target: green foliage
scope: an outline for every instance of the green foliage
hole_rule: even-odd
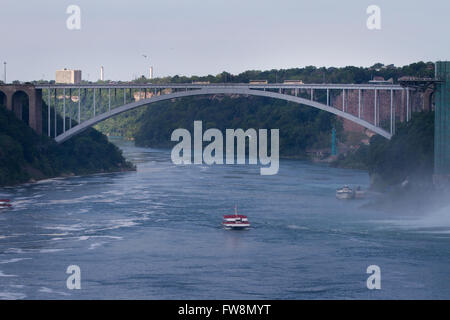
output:
[[[138,130],[139,120],[146,109],[146,107],[142,107],[111,118],[104,121],[100,123],[95,126],[99,131],[112,136],[120,136],[128,138],[133,138],[137,130]]]
[[[194,76],[190,77],[180,76],[167,77],[154,79],[149,79],[141,78],[134,81],[138,83],[189,83],[193,81],[209,81],[212,83],[225,83],[229,82],[236,83],[247,83],[251,80],[267,80],[272,83],[279,82],[286,80],[299,79],[306,83],[365,83],[372,79],[376,76],[380,76],[386,79],[393,78],[394,81],[403,76],[434,77],[434,63],[417,62],[403,67],[385,66],[380,63],[368,68],[349,66],[340,68],[330,67],[329,68],[323,67],[308,66],[303,68],[275,69],[265,71],[253,70],[246,71],[236,75],[223,72],[215,76],[211,75],[205,76]]]
[[[362,146],[355,153],[340,157],[334,165],[338,166],[367,169],[372,176],[379,180],[376,182],[387,186],[399,184],[406,179],[429,183],[433,174],[434,162],[434,112],[422,112],[413,114],[411,122],[399,124],[396,133],[391,140],[387,140],[380,136],[373,136],[370,142],[370,146]]]
[[[280,129],[280,155],[285,156],[305,156],[306,147],[330,147],[332,125],[336,125],[336,116],[310,107],[301,107],[297,104],[261,97],[238,98],[227,96],[217,96],[213,98],[183,98],[174,102],[166,101],[160,102],[150,105],[142,116],[135,137],[137,145],[154,147],[167,148],[172,146],[177,142],[171,142],[171,133],[178,128],[184,128],[192,132],[194,120],[201,120],[203,124],[203,130],[210,128],[217,128],[225,135],[225,129],[230,128],[236,129],[241,128],[245,130],[249,128],[260,129]]]
[[[391,141],[387,141],[379,136],[372,138],[369,152],[367,166],[370,174],[376,173],[389,185],[397,184],[409,177],[411,179],[417,178],[421,179],[427,177],[431,178],[434,167],[434,112],[423,112],[414,114],[411,121],[400,125]]]
[[[108,142],[105,136],[93,129],[88,130],[76,137],[59,145],[46,136],[39,136],[24,122],[20,120],[11,112],[0,106],[0,185],[8,185],[25,182],[31,179],[41,179],[66,174],[82,174],[132,169],[132,165],[123,158],[120,150],[114,145]],[[43,118],[46,119],[46,105],[43,109]],[[58,117],[58,121],[62,124],[62,118]]]

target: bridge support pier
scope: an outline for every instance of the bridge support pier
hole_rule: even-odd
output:
[[[28,114],[28,123],[31,128],[38,134],[42,134],[42,89],[38,89],[31,85],[0,85],[0,91],[4,93],[6,97],[6,108],[9,110],[14,112],[19,119],[22,119],[23,109],[22,100],[18,94],[21,93],[25,93],[28,98],[29,113]]]
[[[22,97],[19,95],[13,95],[11,99],[10,100],[10,106],[8,109],[14,112],[14,113],[18,119],[22,119],[22,107],[23,109],[22,102]]]
[[[35,89],[29,96],[30,100],[29,105],[29,123],[30,127],[34,129],[38,134],[42,134],[42,90],[40,89]]]
[[[431,88],[427,88],[423,94],[423,105],[422,109],[425,111],[431,111],[432,109],[432,100],[434,92],[435,91]]]

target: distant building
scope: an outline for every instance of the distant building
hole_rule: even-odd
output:
[[[303,84],[303,81],[301,80],[296,80],[290,79],[292,80],[284,80],[284,82],[282,83],[287,84],[295,85],[299,84]]]
[[[201,85],[206,85],[210,84],[210,81],[192,81],[192,84]]]
[[[391,77],[389,80],[385,80],[383,77],[379,76],[375,76],[374,78],[373,76],[373,80],[370,80],[369,83],[374,84],[393,84],[393,80]]]
[[[100,80],[103,81],[104,81],[104,68],[105,67],[101,66],[100,71]]]
[[[153,77],[153,67],[150,67],[149,70],[149,79],[152,79]]]
[[[81,70],[69,70],[65,68],[64,70],[57,70],[56,73],[55,81],[56,83],[67,84],[77,84],[81,83]]]
[[[251,80],[250,79],[249,84],[253,85],[251,84],[268,84],[268,80]]]

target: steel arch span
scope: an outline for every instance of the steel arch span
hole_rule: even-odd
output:
[[[364,120],[355,116],[327,105],[311,100],[291,95],[254,89],[250,89],[245,87],[234,87],[230,88],[224,87],[210,87],[205,88],[190,90],[155,96],[126,104],[96,116],[73,127],[55,138],[57,143],[61,143],[82,132],[88,128],[93,126],[100,122],[124,112],[135,109],[142,106],[161,101],[184,97],[205,95],[218,94],[231,94],[248,95],[268,97],[287,101],[309,106],[332,113],[343,118],[347,119],[364,127],[388,139],[392,137],[391,133]]]

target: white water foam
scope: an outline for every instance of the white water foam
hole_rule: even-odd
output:
[[[0,264],[4,264],[13,263],[25,260],[29,260],[33,258],[12,258],[14,259],[4,260],[0,261]]]
[[[23,254],[32,253],[51,253],[63,251],[65,249],[29,249],[13,248],[9,248],[4,252],[7,253]]]
[[[104,238],[118,240],[122,240],[123,238],[124,237],[116,236],[81,236],[77,237],[73,237],[59,238],[55,238],[49,239],[54,241],[61,240],[70,240],[72,239],[81,241],[85,241],[90,239],[99,238]]]
[[[67,231],[82,231],[84,230],[86,226],[85,226],[80,223],[76,224],[70,225],[58,225],[42,227],[44,229],[54,230]]]
[[[309,228],[296,225],[288,225],[287,227],[288,229],[297,230],[308,230]]]
[[[9,300],[18,300],[26,298],[26,295],[22,293],[10,292],[0,292],[0,299]]]
[[[384,224],[388,229],[393,226],[399,228],[406,230],[417,231],[423,233],[448,234],[450,233],[450,205],[437,210],[418,217],[406,217],[402,219],[395,219],[373,220],[369,222],[380,224]],[[438,228],[443,230],[422,230],[428,228]]]
[[[21,289],[25,287],[24,285],[9,285],[9,287],[19,289]]]
[[[17,236],[0,236],[0,239],[3,239],[15,237]]]
[[[93,250],[98,247],[102,246],[104,243],[105,242],[96,242],[98,243],[94,243],[89,246],[88,250]]]
[[[0,269],[0,277],[17,277],[17,275],[8,274],[4,274]]]
[[[103,197],[100,195],[87,195],[89,196],[84,196],[76,198],[70,199],[66,199],[50,200],[49,203],[52,204],[73,204],[86,202],[86,200],[100,199]]]
[[[70,294],[63,292],[59,291],[55,291],[50,288],[46,287],[41,287],[38,291],[42,293],[57,294],[67,296]]]

